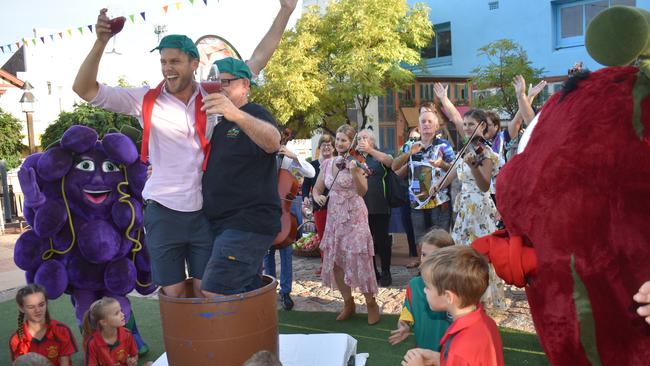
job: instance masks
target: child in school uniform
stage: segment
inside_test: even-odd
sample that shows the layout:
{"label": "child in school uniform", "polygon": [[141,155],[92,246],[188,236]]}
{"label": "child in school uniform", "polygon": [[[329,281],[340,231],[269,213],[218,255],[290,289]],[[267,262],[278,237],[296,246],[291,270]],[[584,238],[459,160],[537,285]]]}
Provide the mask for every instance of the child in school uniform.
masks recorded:
{"label": "child in school uniform", "polygon": [[453,321],[440,342],[441,352],[420,348],[411,349],[406,353],[401,366],[441,365],[440,366],[460,365],[471,366],[504,366],[502,341],[495,322],[485,313],[480,300],[488,285],[488,264],[483,256],[470,247],[462,246],[452,246],[436,251],[426,258],[420,267],[425,286],[425,292],[430,308],[435,311],[446,311],[452,316]]}
{"label": "child in school uniform", "polygon": [[[391,345],[395,345],[408,338],[412,327],[414,333],[417,347],[436,351],[440,350],[440,340],[451,323],[451,319],[446,311],[432,311],[429,306],[424,291],[425,286],[422,278],[419,274],[417,277],[412,278],[407,286],[403,308],[397,324],[397,329],[393,330],[388,340]],[[423,262],[427,256],[439,249],[454,245],[453,240],[449,233],[441,229],[432,229],[423,236],[420,241],[421,254],[420,261]]]}

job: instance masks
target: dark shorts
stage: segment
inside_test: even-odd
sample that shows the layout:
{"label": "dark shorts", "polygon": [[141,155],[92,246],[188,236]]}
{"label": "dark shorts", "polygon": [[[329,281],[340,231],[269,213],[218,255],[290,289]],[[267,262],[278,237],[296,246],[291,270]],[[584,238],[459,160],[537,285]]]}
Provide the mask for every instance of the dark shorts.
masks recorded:
{"label": "dark shorts", "polygon": [[430,230],[434,228],[442,229],[448,232],[450,231],[451,217],[451,212],[448,201],[431,209],[426,209],[420,210],[411,208],[411,214],[412,224],[417,244],[419,247],[422,236]]}
{"label": "dark shorts", "polygon": [[202,290],[224,295],[238,294],[258,289],[262,284],[260,274],[263,259],[276,235],[268,235],[231,229],[226,229],[215,236],[213,244],[212,254],[206,268],[201,286]]}
{"label": "dark shorts", "polygon": [[[183,212],[170,209],[154,201],[148,200],[145,210],[144,222],[146,237],[146,245],[151,257],[152,276],[155,284],[162,286],[167,286],[179,283],[190,277],[202,279],[209,258],[212,250],[212,235],[210,231],[210,226],[202,211],[188,212]],[[186,264],[189,273],[186,275]]]}

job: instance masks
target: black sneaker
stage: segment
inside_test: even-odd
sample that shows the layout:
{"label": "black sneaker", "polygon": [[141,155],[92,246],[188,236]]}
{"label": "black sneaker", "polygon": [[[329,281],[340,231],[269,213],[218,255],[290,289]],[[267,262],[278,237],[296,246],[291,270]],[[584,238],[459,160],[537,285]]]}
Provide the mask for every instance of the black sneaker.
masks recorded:
{"label": "black sneaker", "polygon": [[387,287],[391,285],[392,283],[392,279],[391,275],[389,271],[383,271],[381,275],[379,281],[380,286],[383,287]]}
{"label": "black sneaker", "polygon": [[293,309],[294,305],[294,303],[289,294],[280,294],[281,305],[284,310],[289,311]]}

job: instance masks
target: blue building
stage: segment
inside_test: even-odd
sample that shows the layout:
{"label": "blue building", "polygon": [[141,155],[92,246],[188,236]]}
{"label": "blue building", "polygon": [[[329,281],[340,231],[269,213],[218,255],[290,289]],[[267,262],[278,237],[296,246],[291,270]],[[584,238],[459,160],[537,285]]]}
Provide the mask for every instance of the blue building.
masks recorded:
{"label": "blue building", "polygon": [[[434,100],[433,82],[449,83],[449,98],[460,106],[468,106],[476,92],[469,81],[472,69],[488,62],[476,54],[479,48],[499,39],[511,39],[523,47],[534,67],[545,69],[544,79],[548,82],[547,95],[557,90],[566,78],[567,71],[575,62],[582,61],[587,69],[596,70],[602,67],[589,56],[584,46],[584,33],[591,19],[601,11],[613,5],[628,5],[650,10],[650,0],[426,0],[430,10],[430,19],[436,32],[430,47],[421,52],[426,69],[413,69],[417,77],[414,84],[400,91],[388,90],[386,97],[379,97],[377,116],[380,146],[386,151],[393,151],[403,143],[405,134],[409,127],[417,125],[417,108],[421,102]],[[410,5],[421,1],[407,0]]]}

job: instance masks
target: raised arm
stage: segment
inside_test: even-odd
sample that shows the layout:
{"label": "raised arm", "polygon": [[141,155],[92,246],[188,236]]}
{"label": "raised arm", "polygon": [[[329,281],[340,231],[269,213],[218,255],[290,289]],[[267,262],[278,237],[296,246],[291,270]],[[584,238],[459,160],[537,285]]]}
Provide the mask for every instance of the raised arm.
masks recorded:
{"label": "raised arm", "polygon": [[434,93],[436,97],[440,100],[443,110],[446,115],[455,126],[457,131],[462,131],[463,117],[448,97],[447,93],[448,87],[447,83],[444,86],[440,83],[434,83]]}
{"label": "raised arm", "polygon": [[513,84],[515,91],[515,95],[517,98],[518,106],[518,110],[523,120],[526,125],[530,123],[534,117],[534,112],[531,105],[526,93],[526,84],[525,80],[522,75],[516,75],[513,79]]}
{"label": "raised arm", "polygon": [[280,41],[289,19],[297,4],[297,0],[280,0],[281,7],[273,23],[268,31],[255,49],[250,59],[247,63],[254,75],[257,75],[264,68],[272,56]]}
{"label": "raised arm", "polygon": [[95,27],[95,32],[97,38],[92,48],[86,58],[81,65],[73,84],[73,91],[86,101],[90,101],[95,98],[99,90],[99,86],[96,80],[100,61],[105,48],[112,35],[110,28],[109,19],[106,14],[108,9],[104,8],[100,10]]}

